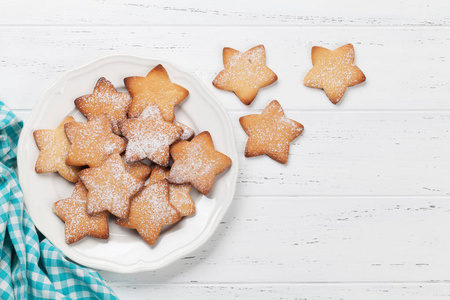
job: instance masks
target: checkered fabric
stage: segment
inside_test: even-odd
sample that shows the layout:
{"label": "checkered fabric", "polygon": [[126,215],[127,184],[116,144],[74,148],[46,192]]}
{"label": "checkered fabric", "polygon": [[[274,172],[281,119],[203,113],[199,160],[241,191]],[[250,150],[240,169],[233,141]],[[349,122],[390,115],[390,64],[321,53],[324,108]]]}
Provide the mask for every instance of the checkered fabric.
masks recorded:
{"label": "checkered fabric", "polygon": [[0,243],[1,249],[0,256],[0,299],[117,299],[114,293],[105,283],[97,272],[73,263],[67,260],[59,249],[55,248],[47,239],[40,240],[34,225],[24,206],[22,192],[14,169],[16,165],[16,149],[19,136],[23,123],[0,101]]}

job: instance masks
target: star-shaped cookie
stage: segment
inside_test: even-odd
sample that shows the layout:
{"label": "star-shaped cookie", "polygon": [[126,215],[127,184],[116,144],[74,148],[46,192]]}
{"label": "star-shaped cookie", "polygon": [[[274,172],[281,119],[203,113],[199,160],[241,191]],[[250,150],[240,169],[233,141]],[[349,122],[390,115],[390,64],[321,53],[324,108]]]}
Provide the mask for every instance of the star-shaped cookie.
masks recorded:
{"label": "star-shaped cookie", "polygon": [[[187,216],[195,213],[195,205],[189,193],[191,187],[190,184],[169,184],[169,202],[179,211],[182,216]],[[168,178],[170,171],[168,168],[164,168],[159,166],[155,166],[152,171],[150,177],[149,184]]]}
{"label": "star-shaped cookie", "polygon": [[286,118],[282,108],[278,101],[274,100],[259,115],[255,114],[241,117],[239,120],[242,127],[249,137],[245,149],[245,157],[251,157],[266,154],[271,158],[283,164],[287,163],[289,154],[289,144],[303,132],[303,125],[293,120]]}
{"label": "star-shaped cookie", "polygon": [[265,49],[263,45],[258,45],[243,53],[237,50],[227,47],[223,49],[223,59],[224,69],[216,77],[213,82],[213,85],[217,88],[229,91],[233,91],[243,104],[249,105],[255,98],[260,88],[267,86],[273,83],[277,80],[277,75],[269,68],[265,64]]}
{"label": "star-shaped cookie", "polygon": [[168,166],[170,158],[169,153],[169,148],[171,144],[178,140],[183,132],[182,128],[164,120],[158,107],[156,104],[151,103],[140,115],[139,117],[125,120],[120,127],[123,134],[128,139],[125,155],[126,162],[133,162],[148,158],[152,161],[162,166]]}
{"label": "star-shaped cookie", "polygon": [[72,166],[66,165],[66,158],[70,147],[70,143],[64,131],[64,124],[76,121],[73,117],[69,116],[54,130],[35,130],[33,133],[35,141],[40,152],[36,162],[35,169],[36,173],[46,173],[57,172],[65,179],[72,182],[77,182],[78,178],[78,172],[80,168]]}
{"label": "star-shaped cookie", "polygon": [[92,94],[79,97],[74,101],[77,108],[86,116],[88,120],[92,120],[96,116],[103,114],[105,114],[109,116],[111,120],[113,132],[120,135],[121,133],[118,127],[118,123],[126,119],[129,106],[131,102],[131,96],[127,93],[121,92],[117,92],[111,82],[102,77],[98,80],[96,85]]}
{"label": "star-shaped cookie", "polygon": [[120,218],[127,218],[129,213],[129,208],[130,198],[138,192],[143,187],[144,182],[134,177],[126,171],[124,162],[119,154],[111,154],[107,160],[98,167],[81,170],[79,175],[81,180],[88,190],[88,197],[86,207],[87,214],[99,213],[107,210],[112,214]]}
{"label": "star-shaped cookie", "polygon": [[180,141],[174,144],[170,149],[170,153],[174,161],[170,171],[168,179],[170,183],[180,184],[189,183],[201,193],[205,195],[211,191],[214,181],[215,175],[223,172],[230,166],[232,162],[230,158],[224,154],[214,149],[214,145],[210,133],[206,131],[199,133],[192,141]]}
{"label": "star-shaped cookie", "polygon": [[313,47],[311,52],[313,67],[304,78],[304,85],[310,87],[323,89],[332,103],[337,104],[342,98],[347,88],[348,87],[356,85],[365,81],[365,75],[354,63],[355,54],[353,44],[347,44],[333,51],[322,47]]}
{"label": "star-shaped cookie", "polygon": [[165,120],[171,122],[174,120],[174,107],[179,104],[188,96],[189,92],[188,90],[181,86],[171,82],[165,68],[161,65],[157,65],[144,77],[135,76],[125,78],[124,82],[127,89],[133,98],[129,110],[128,114],[130,118],[138,117],[147,106],[151,103],[157,104]]}
{"label": "star-shaped cookie", "polygon": [[68,245],[74,243],[80,240],[86,236],[90,236],[95,238],[106,239],[109,237],[109,230],[107,217],[108,213],[106,212],[89,215],[86,212],[87,191],[82,182],[78,181],[72,194],[72,196],[66,199],[57,201],[53,205],[53,212],[65,222],[65,241]]}
{"label": "star-shaped cookie", "polygon": [[117,219],[116,224],[127,228],[136,229],[139,234],[149,245],[153,245],[157,239],[163,226],[173,224],[181,219],[181,215],[169,201],[169,188],[167,180],[162,180],[155,183],[147,185],[139,194],[134,197],[131,203],[130,212],[128,219]]}
{"label": "star-shaped cookie", "polygon": [[64,125],[65,132],[69,140],[72,144],[68,152],[66,163],[72,166],[80,166],[89,165],[89,167],[97,167],[110,155],[114,153],[121,153],[125,150],[126,146],[125,140],[112,132],[111,122],[108,116],[104,115],[99,115],[94,117],[86,123],[78,122],[72,122]]}

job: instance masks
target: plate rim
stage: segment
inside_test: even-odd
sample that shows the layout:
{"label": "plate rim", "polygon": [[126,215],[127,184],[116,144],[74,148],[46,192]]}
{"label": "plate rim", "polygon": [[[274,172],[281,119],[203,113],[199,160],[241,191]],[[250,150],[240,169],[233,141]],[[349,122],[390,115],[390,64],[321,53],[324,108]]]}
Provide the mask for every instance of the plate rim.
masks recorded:
{"label": "plate rim", "polygon": [[[27,189],[22,185],[21,174],[26,168],[25,163],[22,158],[26,155],[25,142],[27,139],[25,132],[31,131],[30,124],[34,122],[42,115],[42,111],[47,107],[49,100],[45,101],[52,92],[60,85],[71,78],[76,76],[76,73],[84,70],[88,68],[110,63],[127,61],[134,62],[140,62],[144,61],[148,62],[149,66],[160,64],[169,66],[174,69],[176,69],[192,80],[208,97],[211,100],[212,108],[217,110],[224,119],[224,125],[228,132],[231,139],[230,143],[232,152],[228,154],[234,157],[231,168],[226,172],[232,172],[232,183],[230,189],[230,199],[223,203],[224,208],[212,215],[211,225],[205,227],[203,231],[188,245],[183,247],[184,252],[174,251],[171,255],[165,256],[153,262],[139,260],[129,265],[124,265],[120,266],[103,262],[97,263],[93,260],[80,255],[76,252],[68,252],[70,245],[64,244],[65,246],[59,248],[67,258],[88,267],[101,270],[125,274],[138,273],[160,269],[178,260],[188,253],[197,249],[208,241],[217,228],[234,199],[239,171],[239,166],[235,135],[230,117],[223,105],[198,77],[175,63],[159,57],[150,57],[125,54],[114,54],[104,56],[75,68],[69,70],[57,78],[52,85],[45,89],[33,106],[30,114],[22,129],[19,139],[17,150],[17,165],[19,181],[21,185],[24,195],[24,202],[25,208],[27,207],[25,193]],[[48,232],[40,230],[43,228],[40,221],[36,222],[32,217],[32,213],[28,212],[36,227],[45,237]]]}

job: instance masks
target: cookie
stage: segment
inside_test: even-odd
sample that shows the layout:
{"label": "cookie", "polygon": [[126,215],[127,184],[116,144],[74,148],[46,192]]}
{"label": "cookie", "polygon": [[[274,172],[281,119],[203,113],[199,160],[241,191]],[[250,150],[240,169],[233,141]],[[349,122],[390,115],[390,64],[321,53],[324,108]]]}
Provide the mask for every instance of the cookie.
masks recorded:
{"label": "cookie", "polygon": [[260,88],[267,86],[273,83],[277,80],[277,75],[269,68],[265,64],[265,49],[263,45],[258,45],[243,53],[237,50],[227,47],[223,49],[223,59],[224,69],[216,77],[213,81],[213,84],[216,88],[234,92],[241,102],[247,105],[251,104],[255,98]]}
{"label": "cookie", "polygon": [[138,118],[128,119],[121,123],[120,128],[124,136],[128,141],[125,154],[125,158],[127,162],[133,162],[148,158],[153,162],[162,166],[168,166],[170,158],[169,153],[170,145],[179,139],[183,132],[182,128],[164,120],[158,107],[156,104],[151,103],[140,115]]}
{"label": "cookie", "polygon": [[179,139],[182,140],[190,140],[195,135],[195,131],[193,129],[186,125],[175,120],[173,123],[178,126],[182,128],[183,130],[183,132]]}
{"label": "cookie", "polygon": [[304,128],[303,125],[293,120],[286,118],[282,108],[278,101],[274,100],[263,110],[262,114],[256,114],[244,116],[239,119],[241,125],[244,130],[249,136],[245,150],[245,157],[251,157],[266,154],[271,158],[283,164],[287,164],[289,153],[289,147],[290,143],[301,134]]}
{"label": "cookie", "polygon": [[181,215],[169,201],[169,186],[167,180],[163,180],[147,185],[139,194],[134,197],[131,203],[130,212],[128,219],[117,219],[116,224],[127,228],[136,229],[139,234],[149,245],[153,245],[157,239],[163,226],[169,225],[175,223],[181,219]]}
{"label": "cookie", "polygon": [[36,162],[35,169],[36,173],[45,173],[58,172],[62,177],[71,182],[77,182],[80,168],[67,165],[66,162],[67,154],[70,147],[70,143],[64,131],[64,127],[66,123],[75,122],[74,118],[70,116],[65,119],[55,130],[35,130],[33,134],[36,144],[40,152]]}
{"label": "cookie", "polygon": [[170,153],[174,161],[170,171],[168,179],[170,183],[180,184],[189,183],[201,193],[206,195],[211,191],[214,181],[215,175],[219,174],[226,170],[230,166],[232,162],[230,158],[224,154],[214,149],[214,145],[210,133],[206,131],[199,133],[192,141],[179,141],[170,148]]}
{"label": "cookie", "polygon": [[136,162],[130,163],[126,163],[124,155],[122,155],[122,159],[125,164],[126,167],[126,171],[134,177],[140,180],[145,181],[149,176],[151,172],[151,167],[141,162]]}
{"label": "cookie", "polygon": [[88,196],[86,204],[86,210],[88,214],[92,214],[107,211],[120,218],[127,218],[129,213],[129,205],[131,197],[137,193],[144,185],[144,181],[135,178],[126,171],[124,162],[119,154],[112,154],[98,167],[85,169],[80,172],[79,176],[88,191]]}
{"label": "cookie", "polygon": [[121,134],[118,125],[118,123],[126,119],[129,107],[131,103],[131,97],[128,93],[122,92],[117,92],[111,82],[102,77],[98,80],[96,85],[92,94],[86,95],[78,98],[74,101],[75,105],[86,117],[88,121],[93,119],[96,116],[104,114],[108,115],[111,121],[113,132],[117,134]]}
{"label": "cookie", "polygon": [[188,90],[181,86],[171,82],[165,69],[160,63],[148,73],[146,77],[133,76],[125,78],[124,81],[126,87],[132,97],[132,102],[130,106],[128,114],[130,118],[135,118],[139,116],[150,103],[157,104],[165,120],[171,122],[174,120],[174,107],[182,102],[189,94]]}
{"label": "cookie", "polygon": [[89,121],[87,123],[77,122],[66,123],[64,126],[65,132],[69,140],[72,144],[68,152],[66,163],[72,166],[82,166],[87,165],[90,167],[96,167],[106,160],[108,156],[114,153],[121,153],[125,150],[126,146],[125,140],[112,132],[111,122],[108,116],[104,115],[99,115],[94,117]]}
{"label": "cookie", "polygon": [[353,44],[347,44],[333,51],[322,47],[313,47],[311,52],[313,67],[304,78],[304,85],[310,87],[323,89],[330,100],[334,105],[340,102],[347,88],[348,87],[356,85],[365,81],[365,75],[354,63],[355,54]]}
{"label": "cookie", "polygon": [[65,241],[68,245],[74,243],[82,239],[86,236],[90,236],[95,238],[106,239],[109,237],[109,229],[107,217],[109,213],[105,212],[96,214],[88,215],[85,210],[88,193],[82,182],[78,181],[75,186],[72,196],[66,199],[57,201],[53,205],[53,211],[61,220],[65,222]]}
{"label": "cookie", "polygon": [[[169,184],[169,202],[180,212],[181,216],[188,216],[195,213],[195,205],[189,193],[191,186],[188,184]],[[149,184],[168,178],[170,170],[159,166],[155,166],[152,171],[150,177]]]}

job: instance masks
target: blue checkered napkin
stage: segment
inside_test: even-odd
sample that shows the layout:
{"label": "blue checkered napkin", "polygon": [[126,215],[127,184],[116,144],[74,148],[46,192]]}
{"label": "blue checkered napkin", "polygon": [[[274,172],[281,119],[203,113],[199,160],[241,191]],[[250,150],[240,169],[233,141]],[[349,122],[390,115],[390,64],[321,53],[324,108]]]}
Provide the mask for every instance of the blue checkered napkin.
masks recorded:
{"label": "blue checkered napkin", "polygon": [[23,204],[23,195],[14,168],[16,164],[16,149],[19,136],[23,124],[0,100],[0,242],[1,249],[0,256],[0,299],[117,299],[114,293],[105,283],[97,272],[80,266],[69,261],[64,257],[60,250],[56,248],[46,239],[40,241],[34,225]]}

